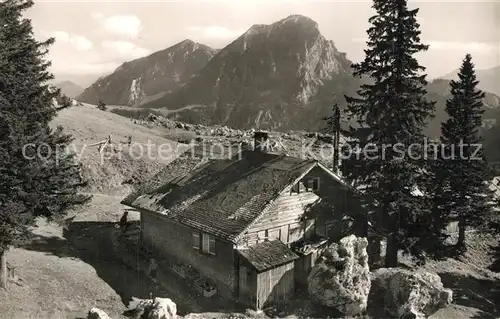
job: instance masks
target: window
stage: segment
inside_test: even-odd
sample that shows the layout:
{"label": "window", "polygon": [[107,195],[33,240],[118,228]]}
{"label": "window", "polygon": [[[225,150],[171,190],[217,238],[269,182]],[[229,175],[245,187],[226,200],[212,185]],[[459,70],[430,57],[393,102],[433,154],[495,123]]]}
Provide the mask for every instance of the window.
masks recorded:
{"label": "window", "polygon": [[307,185],[307,189],[310,191],[318,191],[319,189],[319,177],[317,177],[309,179]]}
{"label": "window", "polygon": [[202,235],[202,251],[205,253],[211,254],[215,255],[215,238],[211,235],[204,233]]}
{"label": "window", "polygon": [[279,228],[275,228],[277,229],[266,230],[267,235],[265,236],[267,237],[269,241],[274,241],[272,240],[280,239],[281,233],[281,229]]}
{"label": "window", "polygon": [[192,247],[195,249],[199,249],[200,247],[200,236],[198,232],[193,232],[192,237]]}

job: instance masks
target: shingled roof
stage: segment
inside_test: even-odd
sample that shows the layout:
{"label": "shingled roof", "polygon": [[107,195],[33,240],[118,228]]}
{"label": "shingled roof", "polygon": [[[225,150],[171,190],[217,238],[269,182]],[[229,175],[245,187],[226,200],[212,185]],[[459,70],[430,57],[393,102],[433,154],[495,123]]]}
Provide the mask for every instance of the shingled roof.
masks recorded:
{"label": "shingled roof", "polygon": [[296,254],[283,243],[279,240],[272,241],[267,241],[248,247],[236,250],[245,259],[259,272],[267,270],[274,267],[279,266],[299,258],[300,257]]}
{"label": "shingled roof", "polygon": [[126,201],[126,205],[154,213],[162,214],[175,221],[188,226],[214,235],[220,238],[234,242],[237,236],[246,230],[249,225],[260,216],[263,211],[272,204],[287,186],[295,182],[317,165],[316,161],[260,152],[244,151],[240,155],[230,159],[207,160],[202,163],[195,164],[193,169],[183,175],[179,175],[169,180],[159,187],[131,197]]}
{"label": "shingled roof", "polygon": [[[202,145],[196,145],[189,149],[188,149],[177,158],[164,167],[163,169],[150,179],[137,187],[137,189],[122,200],[121,203],[129,206],[141,195],[151,192],[173,180],[188,173],[198,166],[207,162],[209,158],[206,155]],[[235,148],[226,149],[219,154],[214,153],[217,149],[211,150],[211,159],[216,159],[220,154],[219,158],[231,158],[226,154],[236,154],[240,151]]]}

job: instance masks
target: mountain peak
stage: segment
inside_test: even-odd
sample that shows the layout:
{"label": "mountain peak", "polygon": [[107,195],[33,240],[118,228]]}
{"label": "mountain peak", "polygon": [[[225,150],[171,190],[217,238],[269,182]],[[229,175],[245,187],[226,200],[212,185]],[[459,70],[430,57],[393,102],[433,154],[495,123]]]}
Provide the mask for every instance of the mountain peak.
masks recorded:
{"label": "mountain peak", "polygon": [[318,26],[317,22],[308,17],[302,15],[296,14],[287,17],[273,24],[274,25],[295,24],[302,25],[306,25],[316,27]]}
{"label": "mountain peak", "polygon": [[183,50],[191,52],[193,52],[200,49],[203,50],[209,51],[213,51],[215,52],[216,50],[210,47],[203,44],[198,43],[190,39],[186,39],[172,46],[171,49],[176,50]]}
{"label": "mountain peak", "polygon": [[194,41],[190,39],[186,39],[174,45],[175,46],[192,46],[197,44],[199,44]]}
{"label": "mountain peak", "polygon": [[296,15],[291,15],[283,19],[271,24],[256,24],[249,28],[247,32],[243,36],[247,36],[264,33],[268,34],[274,31],[279,30],[288,29],[289,27],[303,29],[317,30],[318,35],[319,34],[318,23],[310,18],[299,14],[294,14]]}
{"label": "mountain peak", "polygon": [[[356,87],[358,80],[352,79],[350,67],[351,63],[344,54],[339,52],[332,42],[322,36],[315,21],[302,15],[292,15],[274,23],[266,25],[254,25],[242,35],[218,52],[199,73],[178,90],[152,102],[145,103],[142,107],[178,109],[186,107],[196,106],[196,110],[188,110],[175,113],[182,120],[215,124],[222,124],[235,127],[252,127],[269,128],[284,127],[292,129],[303,124],[303,118],[308,117],[317,125],[322,121],[316,121],[330,111],[329,100],[332,91],[342,95],[355,90],[350,89]],[[319,115],[313,119],[311,112]]]}

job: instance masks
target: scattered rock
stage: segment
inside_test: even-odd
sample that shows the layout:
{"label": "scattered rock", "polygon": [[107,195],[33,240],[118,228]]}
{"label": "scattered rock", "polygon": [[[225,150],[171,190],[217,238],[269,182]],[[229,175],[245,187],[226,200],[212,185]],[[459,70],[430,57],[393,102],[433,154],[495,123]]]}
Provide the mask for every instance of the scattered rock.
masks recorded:
{"label": "scattered rock", "polygon": [[387,314],[399,318],[408,318],[421,319],[426,318],[440,309],[449,305],[452,301],[452,290],[443,287],[440,276],[435,273],[429,272],[419,272],[398,268],[381,268],[372,273],[372,288],[370,292],[370,303],[375,309],[378,305],[382,305]]}
{"label": "scattered rock", "polygon": [[308,291],[314,301],[319,303],[324,306],[331,307],[348,316],[354,316],[362,313],[366,310],[367,306],[371,283],[368,261],[368,255],[366,249],[368,243],[365,238],[361,238],[351,235],[340,240],[340,243],[335,243],[326,249],[320,262],[314,266],[308,278]]}
{"label": "scattered rock", "polygon": [[93,308],[88,312],[87,319],[111,319],[104,311],[98,308]]}

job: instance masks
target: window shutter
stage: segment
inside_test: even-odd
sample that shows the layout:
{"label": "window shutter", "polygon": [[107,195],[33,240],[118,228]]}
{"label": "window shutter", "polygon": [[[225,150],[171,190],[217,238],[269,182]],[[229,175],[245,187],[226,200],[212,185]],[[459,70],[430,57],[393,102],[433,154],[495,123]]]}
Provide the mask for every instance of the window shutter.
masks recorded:
{"label": "window shutter", "polygon": [[192,237],[193,242],[192,245],[194,249],[199,249],[200,247],[200,237],[198,232],[193,232]]}
{"label": "window shutter", "polygon": [[202,236],[202,248],[203,252],[208,253],[209,251],[209,235],[205,233],[203,233]]}
{"label": "window shutter", "polygon": [[215,256],[215,238],[213,236],[209,236],[209,252],[210,254],[214,254]]}

